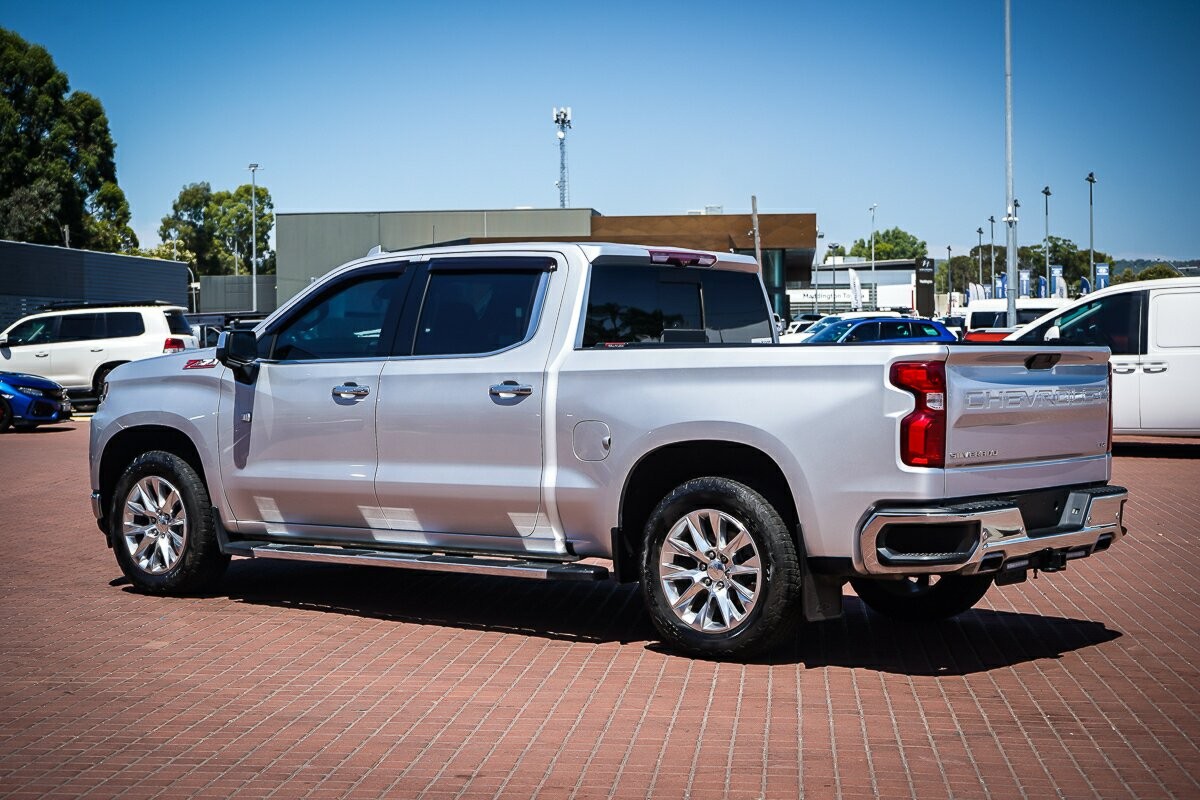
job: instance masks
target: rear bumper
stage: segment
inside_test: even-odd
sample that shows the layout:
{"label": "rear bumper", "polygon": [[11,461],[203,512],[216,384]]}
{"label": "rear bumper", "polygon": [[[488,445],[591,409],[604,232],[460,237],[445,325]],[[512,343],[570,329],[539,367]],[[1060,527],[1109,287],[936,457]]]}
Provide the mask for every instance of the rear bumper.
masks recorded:
{"label": "rear bumper", "polygon": [[1125,534],[1122,519],[1127,490],[1117,485],[1076,489],[1067,494],[1057,526],[1029,531],[1020,508],[1011,500],[985,500],[934,507],[874,507],[860,527],[854,566],[857,574],[874,576],[928,574],[975,574],[1036,568],[1051,553],[1062,563],[1103,550]]}

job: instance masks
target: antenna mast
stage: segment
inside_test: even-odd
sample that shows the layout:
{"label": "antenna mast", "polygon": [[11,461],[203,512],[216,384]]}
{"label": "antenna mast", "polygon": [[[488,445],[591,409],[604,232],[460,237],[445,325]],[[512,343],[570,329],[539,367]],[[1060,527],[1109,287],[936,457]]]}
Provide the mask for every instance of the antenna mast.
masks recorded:
{"label": "antenna mast", "polygon": [[557,137],[559,142],[560,158],[560,172],[559,179],[556,185],[559,191],[560,208],[566,208],[569,202],[568,174],[566,150],[566,131],[572,127],[571,118],[571,107],[565,107],[561,108],[553,107],[553,120],[557,128]]}

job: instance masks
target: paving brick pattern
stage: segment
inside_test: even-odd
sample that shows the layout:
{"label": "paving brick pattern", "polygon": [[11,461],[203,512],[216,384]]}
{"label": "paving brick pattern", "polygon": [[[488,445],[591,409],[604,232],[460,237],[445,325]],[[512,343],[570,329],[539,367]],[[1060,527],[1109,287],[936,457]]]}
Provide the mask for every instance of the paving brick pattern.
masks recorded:
{"label": "paving brick pattern", "polygon": [[1200,605],[1196,577],[1200,567],[1200,444],[1148,443],[1120,446],[1114,478],[1133,489],[1126,519],[1132,534],[1107,554],[1073,564],[1067,572],[992,591],[975,610],[942,625],[915,627],[883,621],[848,596],[843,620],[809,626],[796,644],[757,663],[718,663],[679,657],[659,647],[635,589],[614,584],[579,585],[304,564],[234,562],[219,592],[199,599],[151,598],[130,591],[93,523],[86,500],[87,422],[0,438],[0,794],[6,797],[521,798],[1200,797]]}

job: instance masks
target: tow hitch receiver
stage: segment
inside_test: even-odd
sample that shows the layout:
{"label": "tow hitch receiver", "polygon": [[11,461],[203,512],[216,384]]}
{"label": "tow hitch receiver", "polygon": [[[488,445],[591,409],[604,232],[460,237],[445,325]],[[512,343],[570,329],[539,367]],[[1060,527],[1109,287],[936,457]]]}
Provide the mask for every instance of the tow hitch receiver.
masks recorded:
{"label": "tow hitch receiver", "polygon": [[995,578],[995,584],[999,586],[1010,585],[1023,582],[1027,579],[1028,570],[1033,569],[1035,579],[1039,571],[1050,573],[1065,570],[1070,550],[1056,550],[1048,548],[1023,558],[1013,559],[1003,565]]}

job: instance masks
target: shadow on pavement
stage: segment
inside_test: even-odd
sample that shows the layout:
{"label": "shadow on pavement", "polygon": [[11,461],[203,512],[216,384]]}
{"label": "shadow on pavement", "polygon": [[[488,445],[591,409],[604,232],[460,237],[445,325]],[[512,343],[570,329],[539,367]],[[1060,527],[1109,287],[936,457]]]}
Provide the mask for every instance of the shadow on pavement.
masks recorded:
{"label": "shadow on pavement", "polygon": [[[383,568],[234,560],[215,595],[250,604],[311,610],[405,623],[505,633],[594,644],[643,642],[653,651],[675,655],[659,643],[637,587],[613,582],[571,583],[443,573],[435,574]],[[847,595],[843,619],[804,625],[796,642],[749,661],[761,664],[801,664],[808,667],[838,666],[917,676],[959,676],[1062,655],[1119,638],[1122,634],[1098,622],[1032,614],[976,609],[944,622],[921,625],[894,622],[869,612],[857,597]]]}
{"label": "shadow on pavement", "polygon": [[1122,442],[1118,441],[1113,443],[1113,456],[1141,458],[1190,459],[1200,458],[1200,444],[1184,440],[1166,442],[1162,441],[1148,442]]}
{"label": "shadow on pavement", "polygon": [[14,427],[6,433],[27,436],[31,436],[36,434],[49,433],[57,433],[73,431],[75,427],[67,427],[63,422],[58,424],[40,425],[33,427]]}

